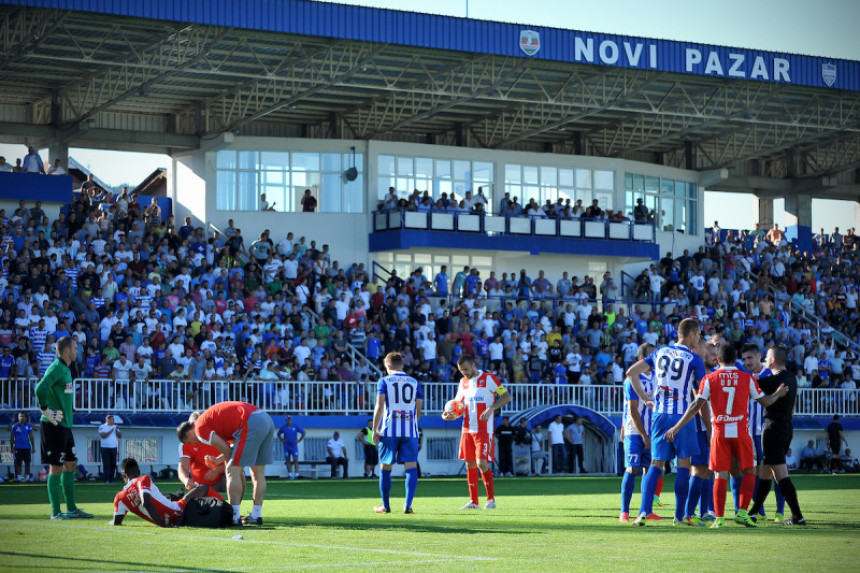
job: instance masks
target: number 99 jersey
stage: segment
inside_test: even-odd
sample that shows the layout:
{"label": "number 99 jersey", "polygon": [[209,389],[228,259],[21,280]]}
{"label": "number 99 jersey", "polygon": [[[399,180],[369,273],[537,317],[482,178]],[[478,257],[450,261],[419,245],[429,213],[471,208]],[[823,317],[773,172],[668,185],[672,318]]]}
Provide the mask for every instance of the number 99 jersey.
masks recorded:
{"label": "number 99 jersey", "polygon": [[695,387],[701,379],[705,377],[705,367],[702,358],[683,345],[675,344],[657,349],[644,359],[654,374],[653,380],[655,405],[655,414],[674,414],[683,415],[691,403],[691,398]]}

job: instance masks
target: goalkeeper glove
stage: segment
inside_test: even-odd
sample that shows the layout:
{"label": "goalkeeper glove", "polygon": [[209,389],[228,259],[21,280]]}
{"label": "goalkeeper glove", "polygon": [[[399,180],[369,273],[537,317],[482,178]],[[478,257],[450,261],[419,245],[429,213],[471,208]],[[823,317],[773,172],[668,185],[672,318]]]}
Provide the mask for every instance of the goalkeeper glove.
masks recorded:
{"label": "goalkeeper glove", "polygon": [[49,422],[56,426],[63,420],[64,415],[62,410],[55,411],[47,408],[42,411],[43,415],[47,418]]}

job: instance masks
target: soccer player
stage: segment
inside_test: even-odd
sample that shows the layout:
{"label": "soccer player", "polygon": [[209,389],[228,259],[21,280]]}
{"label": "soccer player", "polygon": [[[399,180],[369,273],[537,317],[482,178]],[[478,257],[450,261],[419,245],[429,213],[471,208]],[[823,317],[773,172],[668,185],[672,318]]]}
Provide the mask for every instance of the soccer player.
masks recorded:
{"label": "soccer player", "polygon": [[[699,453],[691,456],[691,470],[684,522],[689,525],[698,526],[705,526],[705,520],[710,517],[705,508],[708,504],[706,499],[703,504],[702,519],[696,515],[696,509],[702,500],[707,483],[713,488],[709,467],[710,447],[710,415],[707,409],[700,410],[693,419]],[[707,343],[700,339],[694,350],[702,359],[707,369],[711,365],[718,367],[714,354]]]}
{"label": "soccer player", "polygon": [[734,457],[744,475],[741,486],[740,505],[734,521],[749,527],[755,527],[755,523],[747,512],[755,486],[755,468],[751,435],[749,430],[748,403],[751,397],[763,405],[770,405],[787,392],[787,387],[781,386],[771,396],[764,396],[752,375],[735,367],[737,354],[733,345],[725,344],[719,348],[720,369],[707,375],[702,381],[697,399],[690,405],[682,418],[666,432],[666,439],[672,441],[707,401],[711,403],[712,419],[711,450],[709,468],[717,473],[714,490],[716,516],[712,528],[724,527],[724,517],[727,480]]}
{"label": "soccer player", "polygon": [[[228,499],[234,511],[234,525],[262,525],[262,505],[266,489],[265,466],[272,462],[272,448],[275,430],[271,417],[264,411],[249,403],[236,401],[224,401],[216,404],[205,411],[194,421],[183,422],[176,430],[180,443],[201,443],[213,445],[221,454],[215,463],[227,463],[227,479]],[[253,486],[253,508],[251,514],[242,519],[240,509],[243,494],[245,466],[250,466]]]}
{"label": "soccer player", "polygon": [[126,485],[114,498],[114,515],[108,525],[121,526],[125,515],[130,512],[160,527],[172,527],[177,525],[181,518],[188,500],[203,497],[208,487],[203,485],[194,488],[180,500],[174,502],[163,495],[148,475],[141,476],[139,466],[135,458],[124,458],[120,465],[121,475]]}
{"label": "soccer player", "polygon": [[[634,526],[644,526],[648,517],[653,511],[654,494],[659,480],[663,474],[666,462],[678,457],[675,485],[675,524],[684,523],[690,476],[690,457],[698,453],[698,448],[694,427],[684,426],[673,441],[665,440],[665,434],[684,414],[690,404],[694,386],[705,376],[704,364],[701,357],[693,352],[700,339],[700,325],[695,319],[688,318],[681,321],[678,326],[678,340],[675,344],[657,349],[647,357],[638,361],[628,369],[627,374],[637,394],[646,406],[656,404],[651,427],[651,465],[642,483],[642,500],[638,517],[633,523]],[[654,371],[654,401],[647,395],[639,379],[640,375]]]}
{"label": "soccer player", "polygon": [[[298,444],[306,437],[306,431],[300,427],[293,425],[293,421],[291,416],[287,416],[285,424],[278,429],[277,437],[283,444],[284,457],[289,479],[297,479],[299,476],[298,463]],[[290,471],[291,462],[294,470]]]}
{"label": "soccer player", "polygon": [[420,383],[412,377],[403,373],[403,357],[397,352],[391,352],[384,357],[384,365],[388,374],[378,381],[377,398],[372,422],[373,440],[377,445],[382,468],[380,473],[379,486],[383,504],[374,508],[375,513],[390,513],[391,470],[393,465],[398,462],[403,463],[406,475],[405,485],[406,493],[404,508],[404,514],[413,514],[412,504],[418,483],[417,460],[419,445],[418,421],[421,415],[423,400],[423,391]]}
{"label": "soccer player", "polygon": [[14,464],[15,476],[19,482],[33,481],[31,473],[31,465],[32,451],[34,447],[34,441],[33,434],[35,430],[29,422],[28,414],[22,411],[18,413],[17,422],[10,424],[11,437],[10,441],[14,449]]}
{"label": "soccer player", "polygon": [[[622,506],[619,520],[623,523],[630,523],[629,512],[630,504],[635,485],[635,479],[642,469],[649,467],[651,459],[650,450],[650,433],[652,412],[638,396],[634,391],[632,383],[628,377],[623,384],[624,403],[622,428],[626,470],[623,475],[621,488],[622,500]],[[651,396],[653,389],[653,374],[640,374],[639,379],[647,395]],[[655,349],[651,344],[643,343],[638,348],[637,355],[640,360],[648,356]],[[661,520],[656,514],[651,514],[648,519]]]}
{"label": "soccer player", "polygon": [[[42,414],[40,418],[42,431],[41,450],[41,461],[50,465],[47,481],[48,496],[51,506],[51,520],[62,520],[94,517],[76,506],[74,477],[77,467],[74,438],[72,430],[73,408],[75,388],[69,366],[77,360],[77,342],[70,337],[63,336],[56,344],[57,357],[48,368],[36,386],[35,392]],[[62,513],[60,509],[61,490],[66,502],[67,512]]]}
{"label": "soccer player", "polygon": [[[771,479],[771,475],[765,475],[762,470],[763,454],[761,443],[761,435],[763,423],[764,408],[755,400],[751,400],[749,404],[750,412],[750,424],[757,465],[756,492],[759,486],[760,479]],[[772,375],[771,371],[762,364],[761,354],[758,346],[748,342],[741,348],[740,356],[745,370],[753,375],[757,380],[763,377]],[[774,522],[780,522],[784,520],[784,512],[785,500],[778,485],[774,483],[774,492],[776,496],[777,507]],[[740,481],[733,477],[731,481],[732,492],[735,498],[735,507],[738,507],[738,497],[735,493],[735,482]],[[765,518],[765,512],[763,506],[758,514]]]}
{"label": "soccer player", "polygon": [[[200,485],[208,485],[205,496],[223,499],[219,492],[226,492],[226,465],[222,463],[215,464],[215,460],[220,458],[221,453],[213,446],[202,443],[180,443],[178,448],[179,460],[177,471],[179,479],[189,491]],[[214,469],[208,465],[215,465]]]}
{"label": "soccer player", "polygon": [[[487,499],[484,509],[496,509],[493,487],[493,476],[490,467],[494,457],[494,413],[510,402],[511,398],[496,376],[491,373],[478,370],[475,365],[475,358],[469,355],[463,355],[458,360],[458,367],[463,376],[454,400],[464,402],[464,414],[459,453],[459,459],[464,460],[467,468],[467,481],[471,500],[460,509],[479,509],[478,492],[478,476],[479,470],[486,491]],[[457,418],[453,413],[443,412],[442,418],[449,421]]]}
{"label": "soccer player", "polygon": [[759,386],[766,392],[783,385],[788,388],[788,393],[772,404],[765,407],[764,422],[762,433],[763,465],[762,469],[767,478],[760,481],[750,513],[754,516],[764,504],[771,487],[770,474],[779,485],[793,516],[785,521],[785,525],[807,525],[800,509],[796,490],[788,474],[786,463],[786,453],[790,446],[793,433],[792,420],[797,391],[797,381],[795,376],[786,370],[787,351],[781,347],[773,347],[768,350],[766,358],[766,367],[773,371],[772,375],[758,379]]}

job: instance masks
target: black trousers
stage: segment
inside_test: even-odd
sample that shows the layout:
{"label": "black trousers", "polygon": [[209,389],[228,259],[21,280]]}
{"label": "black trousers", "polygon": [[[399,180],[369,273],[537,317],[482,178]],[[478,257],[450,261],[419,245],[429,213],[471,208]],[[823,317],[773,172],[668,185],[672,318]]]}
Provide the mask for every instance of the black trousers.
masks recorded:
{"label": "black trousers", "polygon": [[114,481],[116,477],[117,467],[117,462],[118,448],[111,448],[101,447],[101,457],[104,471],[105,481]]}
{"label": "black trousers", "polygon": [[498,450],[498,461],[499,473],[503,474],[508,473],[513,473],[513,465],[512,444],[504,445],[500,444]]}
{"label": "black trousers", "polygon": [[584,457],[584,450],[582,444],[567,444],[568,452],[568,473],[574,473],[577,461],[580,473],[587,473],[583,465]]}
{"label": "black trousers", "polygon": [[338,466],[343,466],[343,477],[344,479],[348,478],[348,461],[345,457],[340,457],[334,458],[329,456],[327,460],[331,465],[331,478],[334,479],[337,475],[337,470]]}

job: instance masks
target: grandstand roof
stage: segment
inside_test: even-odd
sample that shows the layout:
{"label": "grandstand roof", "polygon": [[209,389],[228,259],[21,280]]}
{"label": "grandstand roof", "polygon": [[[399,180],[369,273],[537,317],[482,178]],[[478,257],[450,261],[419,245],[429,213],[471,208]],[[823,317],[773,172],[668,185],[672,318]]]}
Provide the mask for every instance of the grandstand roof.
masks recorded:
{"label": "grandstand roof", "polygon": [[856,183],[860,151],[860,62],[555,29],[297,0],[199,0],[179,3],[166,0],[8,0],[0,9],[0,136],[7,141],[47,142],[59,138],[76,146],[155,151],[190,150],[227,131],[247,135],[396,140],[627,158],[702,170],[730,167],[732,175],[772,178],[838,176],[841,182]]}

